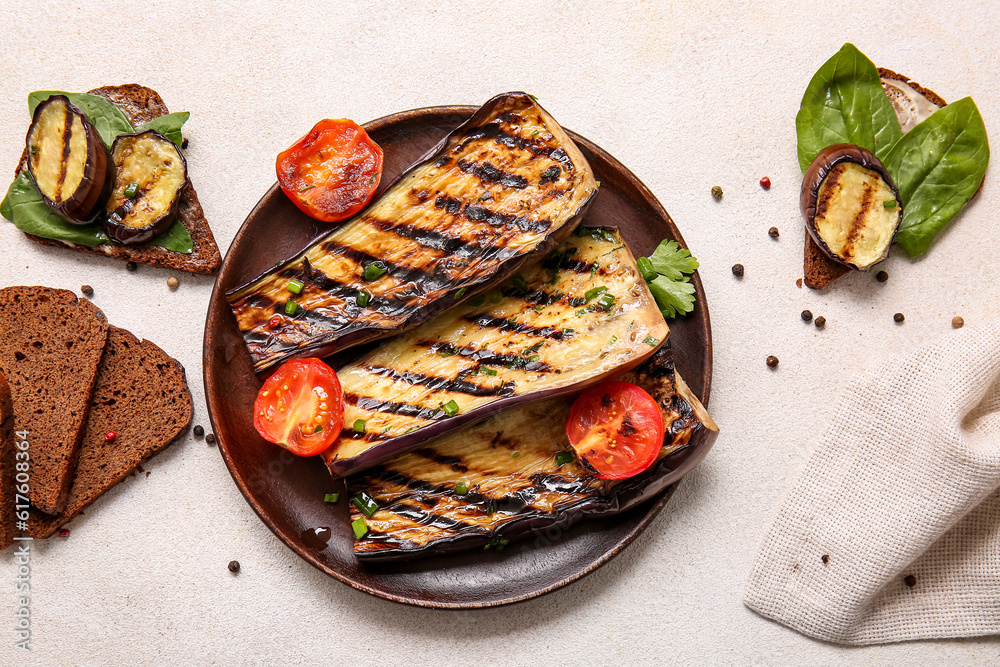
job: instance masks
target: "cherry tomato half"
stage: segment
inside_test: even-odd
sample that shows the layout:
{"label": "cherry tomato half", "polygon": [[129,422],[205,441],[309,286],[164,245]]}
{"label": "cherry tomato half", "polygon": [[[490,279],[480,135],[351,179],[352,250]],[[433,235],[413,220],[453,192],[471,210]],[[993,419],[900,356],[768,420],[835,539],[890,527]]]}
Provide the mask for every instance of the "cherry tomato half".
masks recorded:
{"label": "cherry tomato half", "polygon": [[603,383],[587,390],[578,397],[571,409],[566,431],[570,443],[585,466],[595,471],[597,477],[605,479],[621,479],[633,476],[647,469],[655,460],[663,445],[665,430],[663,414],[655,400],[642,388],[626,382],[614,381]]}
{"label": "cherry tomato half", "polygon": [[350,217],[359,211],[369,202],[379,185],[383,164],[383,151],[356,122],[344,119],[335,120],[327,119],[316,124],[311,131],[285,151],[279,153],[276,163],[277,178],[282,189],[295,205],[308,215],[324,222],[338,222]]}
{"label": "cherry tomato half", "polygon": [[279,445],[300,456],[312,456],[320,453],[329,447],[342,431],[344,417],[344,401],[341,385],[334,370],[318,359],[294,359],[287,362],[265,381],[254,404],[254,427],[266,440]]}

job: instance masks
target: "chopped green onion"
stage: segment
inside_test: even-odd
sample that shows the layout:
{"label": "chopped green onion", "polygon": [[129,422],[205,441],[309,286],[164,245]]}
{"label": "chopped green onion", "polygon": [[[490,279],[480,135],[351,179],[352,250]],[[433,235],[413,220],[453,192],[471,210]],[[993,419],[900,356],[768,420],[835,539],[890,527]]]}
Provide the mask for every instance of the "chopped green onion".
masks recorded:
{"label": "chopped green onion", "polygon": [[603,293],[607,292],[607,286],[600,286],[591,289],[586,292],[584,296],[585,300],[588,302]]}
{"label": "chopped green onion", "polygon": [[481,367],[478,371],[482,373],[489,376],[497,376],[497,371],[493,369],[484,367]]}
{"label": "chopped green onion", "polygon": [[323,428],[321,424],[316,424],[314,431],[314,434],[319,433],[323,431]]}
{"label": "chopped green onion", "polygon": [[580,309],[574,312],[577,317],[585,315],[588,311],[585,309]]}
{"label": "chopped green onion", "polygon": [[138,190],[138,182],[130,182],[123,191],[123,195],[127,197],[134,197]]}
{"label": "chopped green onion", "polygon": [[466,294],[467,290],[468,289],[464,287],[460,289],[455,293],[454,298],[457,300],[461,299]]}
{"label": "chopped green onion", "polygon": [[603,239],[611,243],[617,243],[617,240],[609,231],[601,229],[600,232]]}
{"label": "chopped green onion", "polygon": [[284,311],[286,315],[295,315],[298,310],[298,305],[294,300],[289,300],[285,302]]}
{"label": "chopped green onion", "polygon": [[532,138],[536,137],[539,133],[539,130],[537,129],[533,131],[531,135]]}
{"label": "chopped green onion", "polygon": [[545,309],[543,308],[546,307],[542,304],[538,304],[533,307],[536,312],[540,312]]}
{"label": "chopped green onion", "polygon": [[888,200],[883,202],[884,208],[887,209],[892,209],[897,207],[897,203],[896,200]]}
{"label": "chopped green onion", "polygon": [[657,338],[650,336],[652,335],[647,335],[643,341],[646,344],[655,347],[660,342]]}
{"label": "chopped green onion", "polygon": [[371,517],[380,509],[377,503],[367,492],[361,491],[359,494],[352,498],[352,503],[364,514],[368,517]]}
{"label": "chopped green onion", "polygon": [[[498,551],[502,551],[507,544],[509,544],[509,539],[501,537],[496,537],[489,542],[484,546],[484,550],[489,550],[494,547]],[[492,510],[487,513],[492,514]]]}
{"label": "chopped green onion", "polygon": [[567,336],[571,335],[575,333],[575,330],[571,328],[566,328],[562,330],[563,336]]}
{"label": "chopped green onion", "polygon": [[357,433],[364,434],[366,431],[366,421],[362,419],[358,419],[353,423],[353,428]]}
{"label": "chopped green onion", "polygon": [[374,173],[370,178],[369,184],[374,184],[376,179],[376,175]]}
{"label": "chopped green onion", "polygon": [[653,280],[657,277],[658,273],[653,267],[651,261],[646,257],[640,257],[637,261],[638,268],[643,277],[647,282]]}
{"label": "chopped green onion", "polygon": [[512,458],[516,458],[520,456],[520,452],[516,451],[515,450],[512,454]]}
{"label": "chopped green onion", "polygon": [[356,302],[359,307],[367,307],[369,303],[371,295],[368,291],[363,290],[358,293],[356,298]]}
{"label": "chopped green onion", "polygon": [[474,297],[470,300],[469,305],[473,307],[479,307],[485,304],[486,299],[485,295],[480,294]]}
{"label": "chopped green onion", "polygon": [[518,274],[513,277],[512,281],[515,287],[520,290],[523,291],[527,290],[527,283],[524,277]]}
{"label": "chopped green onion", "polygon": [[356,539],[359,540],[363,538],[369,531],[366,521],[363,517],[360,517],[353,521],[351,525]]}
{"label": "chopped green onion", "polygon": [[459,413],[459,407],[454,398],[447,403],[442,406],[442,408],[448,417],[453,417]]}
{"label": "chopped green onion", "polygon": [[608,345],[613,345],[617,342],[618,338],[617,335],[613,335],[609,340]]}
{"label": "chopped green onion", "polygon": [[373,281],[386,274],[388,271],[384,263],[380,261],[375,261],[366,267],[363,273],[363,279],[367,282]]}
{"label": "chopped green onion", "polygon": [[31,153],[32,155],[37,154],[37,145],[31,145]]}
{"label": "chopped green onion", "polygon": [[291,292],[295,294],[300,294],[304,286],[303,282],[296,279],[290,279],[287,285],[287,289]]}
{"label": "chopped green onion", "polygon": [[314,188],[318,186],[311,184],[309,184],[299,189],[299,192],[304,192]]}
{"label": "chopped green onion", "polygon": [[497,304],[501,302],[503,298],[503,294],[498,291],[490,294],[490,303]]}
{"label": "chopped green onion", "polygon": [[611,294],[604,294],[597,300],[597,304],[606,310],[610,310],[614,306],[615,302],[615,297]]}
{"label": "chopped green onion", "polygon": [[331,493],[325,495],[324,501],[328,503],[335,503],[339,501],[340,493]]}
{"label": "chopped green onion", "polygon": [[540,359],[540,355],[535,354],[530,356],[529,355],[528,360],[529,362],[536,361]]}
{"label": "chopped green onion", "polygon": [[460,496],[465,495],[468,491],[467,484],[462,482],[457,483],[455,488],[456,494]]}
{"label": "chopped green onion", "polygon": [[575,457],[574,453],[571,451],[564,451],[558,453],[555,458],[556,465],[561,466],[574,461]]}

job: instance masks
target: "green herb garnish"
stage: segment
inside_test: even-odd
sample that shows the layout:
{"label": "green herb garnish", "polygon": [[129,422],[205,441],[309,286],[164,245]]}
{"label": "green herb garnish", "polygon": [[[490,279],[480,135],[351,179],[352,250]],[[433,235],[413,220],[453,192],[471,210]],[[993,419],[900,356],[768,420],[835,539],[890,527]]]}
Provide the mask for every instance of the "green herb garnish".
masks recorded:
{"label": "green herb garnish", "polygon": [[285,304],[284,309],[284,313],[291,316],[296,314],[299,306],[296,302],[292,300],[288,300]]}
{"label": "green herb garnish", "polygon": [[300,294],[305,284],[301,281],[296,279],[290,279],[287,285],[287,289],[291,292],[295,294]]}
{"label": "green herb garnish", "polygon": [[457,495],[462,496],[468,493],[468,488],[466,483],[462,482],[456,483],[455,491]]}
{"label": "green herb garnish", "polygon": [[677,242],[672,240],[663,240],[648,260],[650,265],[657,274],[652,280],[647,279],[648,285],[664,317],[669,319],[681,314],[689,313],[694,309],[695,299],[694,295],[695,291],[688,274],[693,273],[699,266],[697,259],[693,257],[687,249],[681,248]]}
{"label": "green herb garnish", "polygon": [[138,182],[130,182],[123,191],[123,195],[126,197],[134,197],[138,190]]}
{"label": "green herb garnish", "polygon": [[353,430],[360,434],[366,434],[366,421],[362,419],[357,419],[353,425]]}
{"label": "green herb garnish", "polygon": [[442,405],[442,408],[448,417],[452,417],[456,416],[459,412],[459,407],[455,400],[453,399]]}
{"label": "green herb garnish", "polygon": [[321,424],[316,424],[315,428],[314,429],[314,434],[317,434],[323,431],[323,428]]}
{"label": "green herb garnish", "polygon": [[312,189],[318,186],[310,184],[299,189],[299,193],[304,192]]}
{"label": "green herb garnish", "polygon": [[356,304],[360,307],[367,307],[369,303],[371,296],[369,292],[362,290],[357,294],[356,299]]}
{"label": "green herb garnish", "polygon": [[377,503],[367,492],[361,491],[360,493],[352,498],[352,503],[366,516],[370,518],[380,509]]}
{"label": "green herb garnish", "polygon": [[606,286],[601,286],[590,289],[586,292],[584,296],[585,300],[588,302],[600,295],[608,291]]}
{"label": "green herb garnish", "polygon": [[366,521],[362,516],[352,521],[352,528],[356,539],[361,540],[369,531]]}
{"label": "green herb garnish", "polygon": [[885,209],[895,209],[897,206],[897,201],[895,200],[887,200],[883,202],[883,205]]}
{"label": "green herb garnish", "polygon": [[571,462],[575,460],[575,454],[570,451],[564,451],[556,454],[555,461],[557,466],[561,466]]}
{"label": "green herb garnish", "polygon": [[654,347],[658,345],[660,340],[648,334],[642,342],[646,344]]}
{"label": "green herb garnish", "polygon": [[467,289],[468,288],[465,287],[461,288],[455,293],[454,298],[457,300],[461,299],[467,293]]}
{"label": "green herb garnish", "polygon": [[373,281],[386,274],[388,270],[385,264],[380,261],[375,261],[366,267],[363,273],[363,279],[367,282]]}
{"label": "green herb garnish", "polygon": [[480,367],[479,372],[486,375],[491,376],[497,376],[497,371],[493,369],[485,367]]}
{"label": "green herb garnish", "polygon": [[324,501],[328,503],[335,503],[339,501],[340,493],[331,493],[325,495]]}

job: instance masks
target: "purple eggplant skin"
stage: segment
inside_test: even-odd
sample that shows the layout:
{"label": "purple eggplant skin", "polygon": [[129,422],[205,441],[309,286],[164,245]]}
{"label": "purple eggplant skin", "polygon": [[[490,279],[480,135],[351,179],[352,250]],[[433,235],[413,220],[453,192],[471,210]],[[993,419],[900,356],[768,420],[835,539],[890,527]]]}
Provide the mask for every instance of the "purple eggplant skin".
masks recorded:
{"label": "purple eggplant skin", "polygon": [[[152,129],[141,132],[119,135],[114,141],[111,152],[112,160],[118,159],[115,154],[130,142],[152,139],[163,146],[170,154],[172,159],[179,159],[178,165],[169,165],[174,169],[182,170],[183,179],[180,185],[176,186],[177,178],[172,184],[163,178],[153,180],[151,189],[146,187],[147,183],[135,181],[138,185],[137,196],[127,197],[122,193],[131,181],[131,177],[119,178],[121,171],[121,165],[114,162],[114,175],[109,179],[111,195],[107,203],[108,208],[104,221],[104,229],[109,238],[117,242],[128,245],[141,244],[167,231],[177,217],[182,196],[189,184],[186,161],[183,154],[170,139]],[[147,223],[137,227],[126,223],[125,219],[137,203],[145,197],[155,195],[156,187],[175,187],[168,206],[162,208],[162,212]]]}
{"label": "purple eggplant skin", "polygon": [[[880,258],[865,267],[860,267],[843,259],[834,252],[820,236],[815,226],[819,195],[821,187],[833,168],[842,163],[854,163],[866,169],[876,172],[894,193],[899,213],[898,220],[902,220],[902,207],[899,190],[883,163],[869,150],[853,144],[842,143],[832,145],[821,151],[809,166],[804,174],[800,195],[800,209],[805,219],[806,230],[827,257],[838,264],[854,270],[866,270],[887,258],[893,242],[890,238]],[[899,226],[898,221],[892,237],[898,232]]]}
{"label": "purple eggplant skin", "polygon": [[[569,493],[570,488],[579,487],[579,500],[566,507],[550,512],[524,508],[518,516],[493,530],[467,530],[448,537],[435,539],[421,546],[376,534],[377,544],[368,544],[369,537],[356,544],[355,555],[360,562],[369,563],[405,561],[483,548],[491,544],[520,541],[536,535],[535,547],[543,548],[552,545],[546,534],[556,528],[561,533],[580,520],[616,515],[648,501],[679,480],[705,458],[717,439],[719,430],[705,409],[674,371],[671,347],[668,340],[644,365],[620,379],[637,383],[652,394],[667,415],[675,415],[665,434],[664,447],[677,447],[644,472],[616,483],[605,493],[593,493],[578,482],[554,481],[558,493]],[[370,488],[368,474],[378,480],[398,474],[390,461],[383,469],[376,469],[347,479],[347,489],[352,496]],[[462,480],[465,474],[456,471],[453,481],[443,481],[435,474],[435,485],[416,478],[408,482],[417,494],[455,493],[438,489],[454,489],[454,482]],[[441,518],[435,515],[422,519],[410,517],[431,531]],[[673,389],[667,394],[658,391],[655,384],[668,376]],[[428,497],[427,504],[437,508],[436,498]],[[552,454],[563,445],[552,443]],[[359,513],[351,506],[352,519]],[[391,512],[395,506],[386,505]]]}
{"label": "purple eggplant skin", "polygon": [[[36,107],[25,141],[28,173],[43,200],[52,210],[69,223],[80,225],[89,224],[103,211],[103,207],[111,192],[111,155],[96,129],[88,121],[85,114],[64,95],[53,95]],[[35,134],[43,130],[40,119],[51,110],[54,105],[64,105],[66,109],[66,120],[71,123],[74,118],[81,120],[86,139],[85,143],[87,155],[83,170],[83,177],[78,186],[70,196],[54,201],[46,192],[44,180],[36,172],[40,155]],[[71,153],[64,147],[61,163],[64,172],[66,159]]]}
{"label": "purple eggplant skin", "polygon": [[[282,340],[285,332],[266,326],[271,317],[282,312],[285,300],[278,301],[256,291],[269,276],[280,278],[282,284],[293,278],[302,281],[308,288],[312,282],[319,283],[329,278],[302,260],[310,249],[332,236],[330,231],[324,232],[298,253],[247,283],[226,293],[251,354],[258,376],[291,358],[325,357],[344,349],[392,336],[412,328],[445,311],[484,292],[518,271],[522,266],[548,253],[568,238],[583,219],[598,190],[594,176],[585,158],[567,135],[568,146],[552,151],[550,155],[564,164],[572,163],[582,181],[593,185],[593,189],[569,218],[549,234],[530,251],[503,261],[495,272],[477,276],[449,286],[445,296],[415,306],[408,304],[392,315],[402,322],[389,328],[365,320],[366,314],[337,314],[334,319],[342,318],[347,322],[338,329],[301,343],[290,344]],[[509,112],[537,108],[559,129],[553,129],[565,135],[565,131],[524,92],[499,94],[488,101],[467,120],[450,133],[390,183],[381,196],[352,219],[362,218],[372,210],[402,182],[427,165],[446,158],[468,140],[485,136],[489,130],[484,124]],[[286,324],[293,331],[299,320],[308,320],[311,314],[306,304],[300,303],[300,312]],[[352,291],[342,294],[351,302],[359,286],[351,285]],[[412,285],[413,291],[418,294],[426,289],[424,285]],[[490,247],[489,251],[505,251],[503,247]],[[340,229],[352,224],[350,219]]]}

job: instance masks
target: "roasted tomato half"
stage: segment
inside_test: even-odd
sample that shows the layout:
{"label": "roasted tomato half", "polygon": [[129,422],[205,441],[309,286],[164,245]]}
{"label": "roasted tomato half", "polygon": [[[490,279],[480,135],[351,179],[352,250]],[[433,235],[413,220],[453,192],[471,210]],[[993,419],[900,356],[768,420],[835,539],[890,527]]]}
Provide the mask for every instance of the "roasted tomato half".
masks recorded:
{"label": "roasted tomato half", "polygon": [[655,461],[664,441],[665,429],[663,415],[656,401],[642,388],[626,382],[612,381],[595,386],[579,396],[572,407],[566,429],[567,436],[581,463],[597,477],[605,479],[621,479],[633,476],[645,470]]}
{"label": "roasted tomato half", "polygon": [[254,404],[254,426],[264,439],[279,445],[300,456],[312,456],[321,453],[333,443],[342,430],[344,418],[344,401],[341,385],[334,370],[318,359],[293,359],[280,367],[263,385]]}
{"label": "roasted tomato half", "polygon": [[334,120],[327,119],[317,123],[311,131],[286,150],[279,154],[276,163],[277,178],[285,194],[306,214],[321,221],[334,222],[345,220],[359,211],[370,201],[380,182],[383,164],[383,151],[356,122],[344,119]]}

